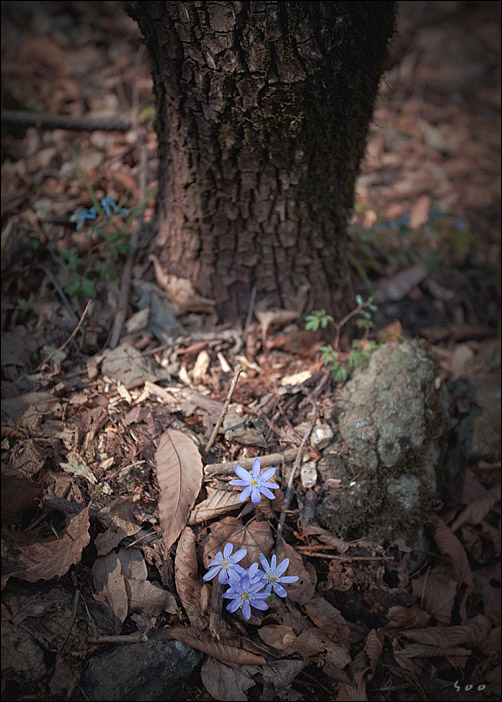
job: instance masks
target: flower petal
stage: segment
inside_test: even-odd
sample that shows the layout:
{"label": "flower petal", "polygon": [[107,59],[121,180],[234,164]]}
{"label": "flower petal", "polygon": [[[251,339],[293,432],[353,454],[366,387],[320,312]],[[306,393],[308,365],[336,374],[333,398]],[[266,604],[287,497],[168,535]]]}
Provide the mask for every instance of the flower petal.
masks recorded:
{"label": "flower petal", "polygon": [[271,559],[271,569],[275,571],[276,570],[277,560],[277,556],[274,554]]}
{"label": "flower petal", "polygon": [[206,573],[203,577],[203,580],[206,581],[212,580],[218,573],[221,569],[217,567],[218,568],[213,568]]}
{"label": "flower petal", "polygon": [[[260,487],[260,492],[266,497],[270,499],[275,499],[275,495],[266,487],[262,487],[264,486]],[[259,499],[258,502],[260,501]]]}
{"label": "flower petal", "polygon": [[240,503],[246,500],[249,496],[250,495],[253,488],[249,485],[243,490],[239,498]]}
{"label": "flower petal", "polygon": [[267,560],[263,554],[261,553],[260,552],[259,557],[260,561],[263,569],[264,569],[265,572],[269,570],[269,564]]}
{"label": "flower petal", "polygon": [[257,487],[253,487],[251,491],[251,499],[252,503],[256,505],[260,503],[261,499],[260,495],[260,491]]}
{"label": "flower petal", "polygon": [[235,599],[227,605],[226,609],[232,613],[239,609],[240,603],[238,599]]}
{"label": "flower petal", "polygon": [[271,489],[277,489],[280,487],[277,484],[269,481],[265,481],[267,482],[260,483],[263,487],[267,487]]}
{"label": "flower petal", "polygon": [[286,571],[289,565],[289,560],[290,559],[286,558],[277,566],[276,571],[276,575],[280,575]]}
{"label": "flower petal", "polygon": [[250,479],[244,480],[234,479],[228,482],[230,483],[228,484],[232,485],[244,487],[250,484]]}
{"label": "flower petal", "polygon": [[248,601],[243,601],[242,606],[242,614],[245,619],[249,621],[251,613],[250,605]]}
{"label": "flower petal", "polygon": [[224,584],[229,583],[228,572],[229,571],[225,572],[225,570],[221,569],[218,577],[218,581],[220,584]]}
{"label": "flower petal", "polygon": [[237,474],[239,478],[246,481],[246,485],[247,484],[251,481],[251,477],[250,473],[241,467],[239,466],[235,466],[233,471]]}
{"label": "flower petal", "polygon": [[283,598],[287,596],[287,591],[281,585],[276,582],[274,583],[273,584],[273,589],[275,593],[279,596]]}
{"label": "flower petal", "polygon": [[260,475],[261,479],[265,481],[267,480],[275,474],[276,470],[276,468],[270,468],[266,470]]}
{"label": "flower petal", "polygon": [[269,606],[265,601],[261,600],[257,600],[252,602],[253,607],[260,610],[266,610],[270,607]]}
{"label": "flower petal", "polygon": [[279,582],[284,583],[291,583],[295,582],[299,580],[299,577],[297,576],[281,576]]}
{"label": "flower petal", "polygon": [[241,560],[244,558],[247,553],[247,549],[239,549],[232,557],[232,561],[235,565],[236,564]]}
{"label": "flower petal", "polygon": [[228,560],[232,552],[233,548],[233,547],[232,543],[228,542],[225,546],[223,550],[223,555],[226,561],[227,560]]}
{"label": "flower petal", "polygon": [[259,475],[260,471],[260,459],[258,456],[254,461],[252,469],[252,478],[257,479]]}

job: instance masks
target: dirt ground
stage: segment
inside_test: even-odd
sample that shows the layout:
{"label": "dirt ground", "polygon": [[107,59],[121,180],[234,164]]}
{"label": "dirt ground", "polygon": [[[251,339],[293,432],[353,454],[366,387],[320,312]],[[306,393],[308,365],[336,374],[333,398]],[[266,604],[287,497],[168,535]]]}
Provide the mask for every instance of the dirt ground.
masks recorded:
{"label": "dirt ground", "polygon": [[[400,2],[399,28],[380,91],[348,233],[353,285],[362,302],[371,295],[376,307],[355,348],[349,326],[332,338],[305,328],[311,310],[250,311],[247,320],[218,325],[212,316],[166,298],[164,272],[148,256],[156,181],[155,112],[147,58],[137,28],[118,2],[2,2],[2,698],[9,700],[101,699],[107,671],[90,684],[90,666],[116,650],[136,652],[161,632],[169,656],[201,652],[176,684],[162,670],[147,676],[150,653],[144,653],[146,676],[177,692],[179,700],[500,700],[500,2]],[[437,356],[439,382],[448,388],[451,424],[442,504],[424,525],[432,544],[415,570],[403,541],[385,546],[327,531],[314,520],[313,507],[323,487],[315,467],[334,445],[344,455],[332,417],[342,388],[375,345],[424,338]],[[275,597],[268,612],[254,610],[249,621],[222,610],[220,591],[202,578],[216,552],[229,543],[247,548],[249,563],[261,553],[289,559],[288,575],[299,575],[286,599]],[[275,499],[255,508],[228,487],[235,464],[249,468],[259,456],[263,468],[277,466]],[[117,206],[93,220],[92,193],[99,203],[113,195]]]}

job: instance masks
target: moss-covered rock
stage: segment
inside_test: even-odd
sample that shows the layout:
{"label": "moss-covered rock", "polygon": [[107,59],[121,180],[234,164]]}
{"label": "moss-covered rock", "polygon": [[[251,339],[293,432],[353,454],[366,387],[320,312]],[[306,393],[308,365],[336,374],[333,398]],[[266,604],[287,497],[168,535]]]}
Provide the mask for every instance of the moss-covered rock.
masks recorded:
{"label": "moss-covered rock", "polygon": [[414,550],[426,549],[425,528],[432,508],[439,503],[444,470],[443,463],[449,420],[447,392],[438,375],[435,355],[422,341],[396,344],[385,344],[372,354],[368,366],[355,372],[340,394],[338,424],[340,436],[348,451],[340,452],[340,444],[327,450],[317,467],[323,480],[323,496],[318,508],[318,517],[324,526],[343,538],[367,537],[386,545],[403,538]]}

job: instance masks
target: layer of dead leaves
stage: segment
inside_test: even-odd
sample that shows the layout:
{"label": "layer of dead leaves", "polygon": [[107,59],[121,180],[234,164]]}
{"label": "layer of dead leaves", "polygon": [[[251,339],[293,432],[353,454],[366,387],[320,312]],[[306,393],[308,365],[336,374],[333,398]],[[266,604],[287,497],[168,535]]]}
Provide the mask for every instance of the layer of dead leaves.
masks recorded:
{"label": "layer of dead leaves", "polygon": [[[34,269],[28,243],[36,238],[44,247],[57,230],[56,244],[84,251],[87,243],[66,225],[72,211],[88,204],[85,189],[66,151],[72,142],[98,195],[138,195],[136,130],[124,134],[45,132],[29,128],[21,140],[7,136],[3,144],[7,158],[2,165],[2,292],[7,323],[2,325],[2,644],[9,653],[3,676],[22,699],[71,699],[86,661],[100,649],[99,638],[167,628],[171,636],[207,654],[199,675],[204,687],[194,697],[220,700],[275,699],[434,699],[451,697],[456,680],[482,687],[487,700],[500,696],[499,462],[467,464],[446,509],[430,518],[433,548],[418,572],[410,573],[408,551],[399,541],[387,550],[366,541],[346,542],[316,525],[310,509],[316,494],[315,465],[321,455],[334,402],[329,383],[318,362],[311,336],[293,324],[275,338],[271,331],[298,320],[299,310],[259,311],[244,338],[240,329],[198,330],[196,320],[183,320],[186,335],[155,353],[156,333],[132,316],[119,348],[96,354],[117,310],[118,292],[112,283],[93,305],[80,340],[35,372],[40,362],[67,338],[74,325],[43,270]],[[363,224],[368,230],[377,218],[411,214],[410,225],[420,239],[429,212],[435,205],[473,223],[487,245],[477,252],[490,261],[499,251],[485,231],[496,218],[499,132],[492,115],[498,108],[496,86],[472,79],[473,99],[452,99],[439,88],[461,76],[439,60],[437,28],[407,48],[383,89],[357,199],[364,205]],[[15,21],[3,49],[3,83],[13,99],[22,102],[30,94],[33,107],[48,113],[106,115],[131,107],[134,80],[141,100],[151,104],[151,82],[146,65],[136,72],[137,43],[122,40],[138,30],[115,3],[92,4],[73,3],[81,28],[76,35],[39,9],[28,22]],[[422,334],[436,347],[445,381],[471,372],[492,333],[489,316],[479,319],[465,276],[438,281],[420,264],[386,267],[377,287],[381,302],[418,304],[426,296],[442,311],[441,325],[423,324]],[[248,549],[247,566],[261,554],[290,558],[289,572],[300,576],[285,600],[276,599],[266,613],[254,613],[249,623],[225,612],[218,585],[201,580],[209,561],[228,542]],[[256,514],[228,485],[233,465],[275,453],[281,491]],[[318,403],[319,421],[302,458],[315,472],[302,471],[283,541],[275,536],[290,470],[309,423],[312,399]],[[203,449],[218,418],[236,362],[245,368],[212,455]],[[150,295],[150,313],[163,292],[143,280],[147,261],[134,270],[137,295]],[[139,121],[150,156],[149,184],[155,177],[155,136],[147,117]],[[483,20],[479,26],[492,69],[495,27]],[[461,263],[466,255],[442,240],[437,250]],[[453,32],[451,54],[462,56],[466,45]],[[37,215],[43,208],[50,212],[51,235]],[[384,331],[387,338],[404,333],[398,321]],[[106,52],[97,49],[97,41],[109,41]],[[437,63],[426,64],[431,51]]]}

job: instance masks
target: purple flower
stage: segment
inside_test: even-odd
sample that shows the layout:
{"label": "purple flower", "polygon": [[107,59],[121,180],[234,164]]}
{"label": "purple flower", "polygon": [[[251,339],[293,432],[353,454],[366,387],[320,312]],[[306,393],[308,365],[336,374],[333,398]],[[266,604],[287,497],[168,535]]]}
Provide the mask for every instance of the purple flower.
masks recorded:
{"label": "purple flower", "polygon": [[250,494],[252,503],[256,505],[261,502],[260,493],[270,499],[276,499],[270,489],[278,489],[278,485],[271,482],[266,482],[276,473],[276,468],[272,468],[265,470],[260,476],[260,459],[256,458],[253,464],[251,473],[239,466],[235,466],[234,471],[239,478],[230,481],[229,485],[235,485],[245,487],[239,499],[242,503]]}
{"label": "purple flower", "polygon": [[229,571],[229,576],[230,588],[221,596],[225,598],[233,600],[227,605],[226,609],[232,613],[241,608],[243,617],[248,621],[251,614],[251,606],[261,610],[268,610],[268,605],[265,601],[268,597],[270,593],[269,591],[262,592],[264,585],[260,571],[257,571],[259,565],[255,563],[249,569],[240,574],[233,571]]}
{"label": "purple flower", "polygon": [[280,583],[291,583],[295,582],[299,579],[298,576],[284,576],[282,575],[287,569],[289,565],[289,559],[284,559],[278,566],[276,555],[273,555],[270,562],[270,566],[264,555],[260,553],[260,561],[265,573],[261,579],[266,586],[269,594],[273,588],[274,593],[281,597],[287,597],[287,592],[285,589]]}
{"label": "purple flower", "polygon": [[238,565],[238,562],[244,558],[248,549],[239,549],[236,553],[232,555],[233,545],[227,542],[223,550],[223,554],[220,550],[208,566],[209,570],[203,577],[204,581],[209,581],[219,574],[218,579],[219,583],[228,583],[230,573],[241,573],[245,572],[244,568]]}

